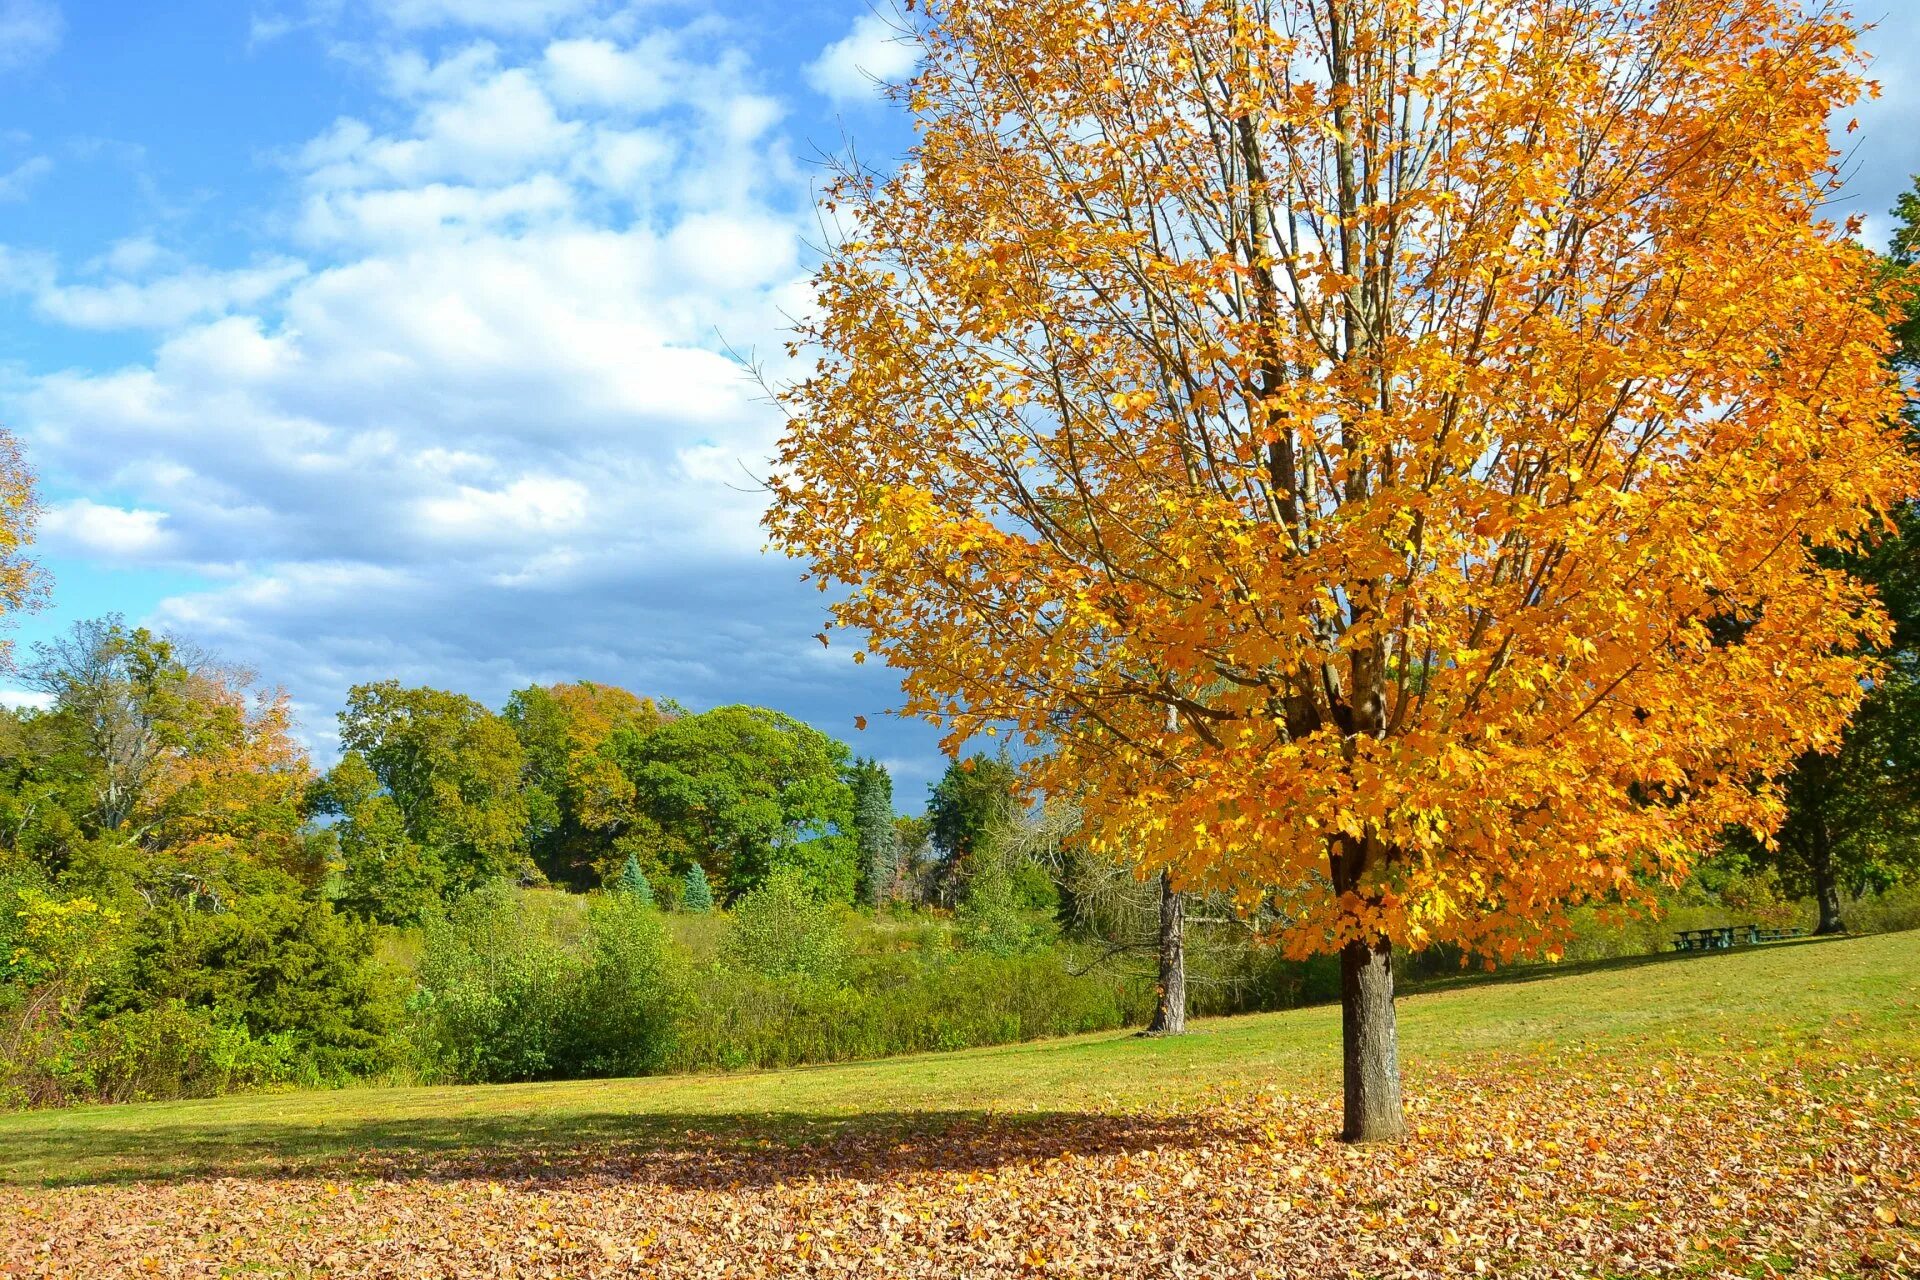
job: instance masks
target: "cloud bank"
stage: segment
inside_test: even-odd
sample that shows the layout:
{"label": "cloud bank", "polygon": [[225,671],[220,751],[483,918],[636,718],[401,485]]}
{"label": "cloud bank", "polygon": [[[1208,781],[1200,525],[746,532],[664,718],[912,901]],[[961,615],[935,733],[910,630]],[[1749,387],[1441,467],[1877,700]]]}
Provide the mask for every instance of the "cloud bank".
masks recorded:
{"label": "cloud bank", "polygon": [[[31,254],[0,255],[0,282],[50,325],[152,333],[152,356],[116,368],[56,370],[15,387],[8,408],[55,493],[43,527],[46,548],[111,569],[161,565],[204,584],[165,600],[152,620],[234,655],[294,689],[323,750],[334,707],[352,682],[394,675],[498,698],[526,681],[599,677],[699,705],[743,699],[781,705],[842,736],[892,701],[891,684],[815,643],[822,608],[794,565],[762,554],[757,485],[781,423],[735,353],[753,351],[779,374],[787,318],[807,305],[803,239],[813,209],[806,171],[793,160],[779,99],[716,23],[622,33],[603,24],[525,39],[585,7],[557,0],[411,0],[384,10],[399,35],[374,58],[375,98],[271,159],[281,175],[280,249],[242,267],[209,268],[139,235],[72,266]],[[926,737],[856,745],[913,756]]]}

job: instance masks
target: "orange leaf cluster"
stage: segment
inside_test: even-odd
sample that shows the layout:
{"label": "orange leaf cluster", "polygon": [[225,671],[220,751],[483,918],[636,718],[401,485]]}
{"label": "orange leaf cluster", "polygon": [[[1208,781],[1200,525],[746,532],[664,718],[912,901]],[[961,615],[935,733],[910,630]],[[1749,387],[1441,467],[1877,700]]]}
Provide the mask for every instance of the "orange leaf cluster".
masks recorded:
{"label": "orange leaf cluster", "polygon": [[814,375],[794,388],[768,528],[838,594],[834,615],[903,672],[909,712],[949,723],[953,742],[1009,724],[1039,750],[1035,784],[1080,799],[1090,839],[1190,887],[1228,890],[1279,913],[1298,952],[1370,937],[1417,947],[1444,940],[1493,957],[1550,946],[1574,903],[1641,899],[1730,823],[1768,830],[1781,815],[1771,778],[1799,753],[1833,746],[1867,674],[1855,652],[1886,625],[1872,595],[1816,555],[1872,535],[1917,477],[1890,427],[1898,401],[1871,260],[1819,211],[1835,177],[1824,121],[1863,88],[1848,23],[1790,0],[1377,0],[932,0],[922,73],[907,91],[921,130],[908,164],[888,182],[850,171],[831,196],[843,222],[794,350],[817,354]]}
{"label": "orange leaf cluster", "polygon": [[203,865],[206,854],[236,854],[255,862],[293,868],[308,856],[302,839],[304,794],[314,776],[308,754],[297,738],[290,699],[284,690],[259,690],[248,672],[210,667],[192,673],[175,705],[166,748],[157,761],[151,784],[132,820],[148,848],[191,865]]}
{"label": "orange leaf cluster", "polygon": [[542,691],[552,699],[564,754],[564,774],[560,780],[570,811],[576,814],[583,826],[593,830],[618,829],[633,820],[634,785],[629,777],[605,754],[604,745],[617,730],[630,729],[643,732],[658,726],[664,717],[651,699],[644,699],[620,687],[587,681],[548,686]]}

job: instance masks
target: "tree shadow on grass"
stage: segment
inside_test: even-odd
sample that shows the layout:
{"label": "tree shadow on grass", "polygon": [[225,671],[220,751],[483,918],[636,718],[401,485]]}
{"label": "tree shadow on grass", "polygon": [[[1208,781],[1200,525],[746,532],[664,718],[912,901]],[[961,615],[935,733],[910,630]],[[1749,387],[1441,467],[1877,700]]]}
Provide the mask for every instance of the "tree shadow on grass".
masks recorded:
{"label": "tree shadow on grass", "polygon": [[1050,1159],[1189,1147],[1231,1139],[1238,1126],[1218,1113],[1171,1116],[1069,1112],[998,1114],[975,1110],[867,1113],[854,1117],[789,1114],[670,1115],[630,1113],[365,1121],[348,1118],[315,1125],[248,1124],[228,1131],[184,1124],[79,1132],[58,1127],[0,1133],[0,1170],[59,1170],[50,1176],[6,1179],[56,1187],[157,1180],[254,1179],[486,1179],[528,1189],[586,1182],[647,1182],[676,1189],[720,1189],[827,1178],[873,1181],[923,1173],[964,1173]]}

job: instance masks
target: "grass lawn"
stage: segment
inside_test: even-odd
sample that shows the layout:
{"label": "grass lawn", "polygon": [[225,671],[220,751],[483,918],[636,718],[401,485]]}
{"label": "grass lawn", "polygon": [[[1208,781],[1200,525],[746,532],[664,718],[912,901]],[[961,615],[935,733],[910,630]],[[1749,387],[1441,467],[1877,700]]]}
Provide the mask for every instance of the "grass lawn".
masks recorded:
{"label": "grass lawn", "polygon": [[[546,1084],[298,1093],[0,1116],[0,1214],[15,1207],[34,1228],[0,1243],[0,1260],[73,1276],[150,1268],[182,1274],[402,1274],[409,1246],[457,1271],[485,1253],[489,1275],[827,1274],[851,1257],[872,1274],[1366,1274],[1652,1275],[1895,1274],[1920,1261],[1910,1225],[1920,1209],[1920,934],[1900,934],[1462,978],[1405,995],[1399,1014],[1415,1137],[1402,1149],[1357,1151],[1326,1141],[1337,1122],[1337,1009],[1204,1021],[1186,1038],[1153,1041],[1120,1034],[772,1073]],[[1272,1249],[1312,1237],[1318,1251],[1289,1263]]]}

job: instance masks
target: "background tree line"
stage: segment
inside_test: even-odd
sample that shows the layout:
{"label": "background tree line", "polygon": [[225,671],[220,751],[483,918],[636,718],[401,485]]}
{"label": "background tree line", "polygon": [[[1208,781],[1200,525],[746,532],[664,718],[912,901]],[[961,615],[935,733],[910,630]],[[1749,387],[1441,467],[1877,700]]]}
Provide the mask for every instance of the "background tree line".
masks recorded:
{"label": "background tree line", "polygon": [[[1184,896],[1083,845],[1071,796],[1029,803],[1006,756],[977,754],[951,763],[916,817],[896,814],[889,772],[821,732],[766,708],[724,707],[702,713],[591,682],[525,688],[497,712],[462,694],[383,682],[356,687],[340,717],[341,757],[320,773],[299,744],[284,695],[194,646],[107,617],[36,647],[20,670],[46,705],[0,712],[0,1094],[14,1104],[201,1093],[248,1086],[374,1078],[498,1079],[781,1064],[964,1045],[1133,1024],[1177,1033],[1188,1013],[1266,1009],[1335,995],[1339,976],[1330,961],[1286,961],[1227,899]],[[1795,809],[1777,846],[1734,841],[1671,903],[1676,921],[1817,913],[1819,894],[1799,828],[1824,823],[1836,893],[1863,926],[1920,922],[1920,904],[1893,892],[1914,868],[1914,717],[1903,712],[1908,652],[1895,642],[1885,678],[1840,754],[1813,761],[1794,782]],[[1610,926],[1595,917],[1577,955],[1657,948],[1659,929]]]}

